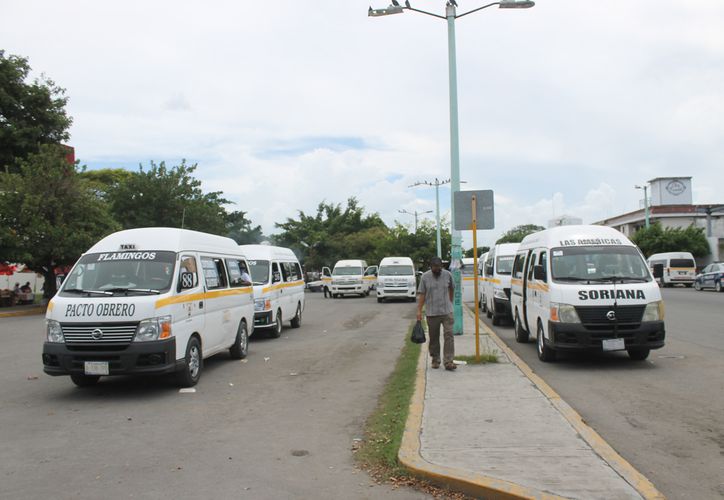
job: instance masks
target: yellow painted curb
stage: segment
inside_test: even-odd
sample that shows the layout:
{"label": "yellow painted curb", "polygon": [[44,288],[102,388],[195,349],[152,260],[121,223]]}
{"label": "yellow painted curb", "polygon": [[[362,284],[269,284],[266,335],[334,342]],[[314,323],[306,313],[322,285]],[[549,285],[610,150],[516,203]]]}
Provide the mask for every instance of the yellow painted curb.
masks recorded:
{"label": "yellow painted curb", "polygon": [[457,469],[436,465],[428,462],[420,455],[420,436],[421,432],[426,382],[426,373],[427,351],[426,347],[421,350],[417,368],[415,389],[411,402],[409,412],[398,455],[401,464],[415,475],[440,486],[463,492],[474,497],[495,500],[515,500],[524,499],[547,500],[558,500],[562,497],[540,492],[509,482]]}
{"label": "yellow painted curb", "polygon": [[34,307],[27,310],[17,311],[4,312],[0,312],[0,318],[29,316],[39,314],[43,314],[46,312],[46,308],[43,305],[38,307]]}
{"label": "yellow painted curb", "polygon": [[[637,491],[644,498],[648,500],[659,500],[666,499],[664,495],[656,489],[654,485],[611,447],[596,431],[586,424],[582,417],[569,405],[562,399],[560,395],[528,366],[487,324],[481,320],[480,323],[496,344],[508,357],[531,381],[549,400],[553,405],[579,434],[604,461]],[[472,314],[468,308],[468,313]]]}

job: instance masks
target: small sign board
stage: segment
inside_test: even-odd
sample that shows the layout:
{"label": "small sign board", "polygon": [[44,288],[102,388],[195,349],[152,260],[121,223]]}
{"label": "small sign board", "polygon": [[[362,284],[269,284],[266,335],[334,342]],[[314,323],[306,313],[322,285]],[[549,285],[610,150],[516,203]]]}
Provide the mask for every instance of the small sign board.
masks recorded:
{"label": "small sign board", "polygon": [[476,195],[476,201],[477,229],[494,229],[494,195],[493,190],[479,190],[477,191],[459,191],[454,193],[454,206],[455,230],[472,230],[472,196]]}

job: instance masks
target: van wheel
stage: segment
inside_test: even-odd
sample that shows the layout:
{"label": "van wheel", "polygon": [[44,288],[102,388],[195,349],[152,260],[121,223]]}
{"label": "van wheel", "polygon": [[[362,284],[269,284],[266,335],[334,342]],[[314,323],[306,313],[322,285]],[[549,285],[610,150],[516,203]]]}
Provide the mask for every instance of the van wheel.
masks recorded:
{"label": "van wheel", "polygon": [[538,357],[541,361],[546,362],[554,362],[556,359],[556,351],[545,345],[543,326],[539,322],[538,326],[537,337],[537,349]]}
{"label": "van wheel", "polygon": [[516,311],[514,322],[515,339],[519,343],[528,343],[530,335],[522,326],[519,315]]}
{"label": "van wheel", "polygon": [[302,310],[301,303],[298,303],[298,305],[296,311],[295,316],[292,318],[290,323],[292,328],[298,328],[301,326],[302,320]]}
{"label": "van wheel", "polygon": [[81,387],[90,387],[96,385],[100,378],[100,376],[96,375],[75,374],[71,374],[70,377],[72,381],[76,386]]}
{"label": "van wheel", "polygon": [[631,348],[627,349],[628,354],[631,359],[638,361],[642,361],[648,358],[651,349],[643,347],[645,348]]}
{"label": "van wheel", "polygon": [[281,336],[283,328],[283,319],[281,310],[280,309],[277,311],[276,318],[276,323],[274,329],[272,330],[271,337],[274,338],[278,338]]}
{"label": "van wheel", "polygon": [[243,359],[247,357],[248,351],[248,328],[246,322],[242,320],[240,324],[234,344],[230,347],[230,355],[232,359]]}
{"label": "van wheel", "polygon": [[197,384],[200,378],[203,364],[201,346],[197,337],[193,336],[189,341],[186,350],[184,366],[181,371],[177,372],[176,377],[178,385],[182,387],[191,387]]}

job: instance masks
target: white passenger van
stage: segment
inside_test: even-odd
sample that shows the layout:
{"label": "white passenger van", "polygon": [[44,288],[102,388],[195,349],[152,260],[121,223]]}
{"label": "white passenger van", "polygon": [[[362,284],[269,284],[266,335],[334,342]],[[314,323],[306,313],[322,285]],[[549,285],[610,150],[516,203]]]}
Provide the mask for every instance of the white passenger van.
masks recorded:
{"label": "white passenger van", "polygon": [[651,255],[647,260],[649,267],[654,275],[663,287],[669,287],[678,284],[684,284],[688,287],[693,286],[696,276],[696,265],[694,257],[690,252],[669,252]]}
{"label": "white passenger van", "polygon": [[[476,278],[479,279],[479,275],[474,268],[474,258],[461,258],[462,265],[461,270],[462,300],[466,303],[475,303],[474,286],[474,282]],[[479,289],[482,285],[479,280]]]}
{"label": "white passenger van", "polygon": [[240,249],[248,259],[249,268],[254,287],[254,321],[255,331],[268,330],[273,338],[281,337],[284,319],[289,319],[292,328],[300,328],[305,304],[305,285],[301,267],[297,258],[293,251],[287,248],[268,245],[241,245]]}
{"label": "white passenger van", "polygon": [[490,252],[486,252],[480,256],[479,261],[479,268],[480,282],[478,302],[477,306],[483,312],[487,312],[486,299],[486,287],[487,277],[485,274],[485,263]]}
{"label": "white passenger van", "polygon": [[531,335],[536,339],[538,356],[543,361],[554,361],[558,351],[588,349],[608,351],[626,350],[632,359],[641,360],[648,358],[650,350],[663,347],[665,338],[664,309],[660,291],[649,270],[639,249],[621,233],[612,228],[602,226],[574,225],[552,228],[529,235],[521,243],[513,266],[512,289],[512,301],[516,341],[526,343]]}
{"label": "white passenger van", "polygon": [[[333,298],[350,294],[364,296],[369,295],[371,289],[374,285],[376,266],[368,267],[366,261],[353,259],[355,260],[341,260],[336,263],[331,273],[331,280],[327,286],[330,293]],[[367,279],[370,275],[374,279]]]}
{"label": "white passenger van", "polygon": [[383,302],[387,299],[404,299],[415,302],[416,298],[416,291],[417,287],[415,269],[412,259],[408,257],[385,257],[380,262],[378,271],[376,292],[378,302]]}
{"label": "white passenger van", "polygon": [[519,243],[504,243],[495,245],[488,253],[485,261],[484,278],[486,305],[485,310],[488,318],[492,318],[493,325],[500,325],[503,319],[512,320],[510,296],[511,296],[511,275],[513,263],[519,247]]}
{"label": "white passenger van", "polygon": [[179,383],[184,386],[194,386],[200,378],[204,358],[229,350],[232,358],[240,359],[247,356],[248,338],[253,328],[254,308],[252,283],[242,281],[242,269],[246,264],[244,255],[232,239],[193,231],[169,228],[142,228],[122,231],[107,236],[91,247],[77,262],[56,295],[48,305],[46,316],[47,334],[42,356],[45,374],[68,375],[77,386],[94,385],[101,376],[176,372]]}

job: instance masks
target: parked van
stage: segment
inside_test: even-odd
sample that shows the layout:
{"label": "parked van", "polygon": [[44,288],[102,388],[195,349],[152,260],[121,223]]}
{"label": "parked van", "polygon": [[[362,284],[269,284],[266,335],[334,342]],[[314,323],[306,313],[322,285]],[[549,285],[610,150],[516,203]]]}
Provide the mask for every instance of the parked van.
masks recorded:
{"label": "parked van", "polygon": [[329,268],[323,268],[323,275],[328,275],[332,278],[328,282],[327,288],[332,297],[336,298],[343,295],[356,295],[367,296],[376,281],[376,275],[377,266],[368,267],[366,261],[362,260],[340,260],[335,265],[330,274]]}
{"label": "parked van", "polygon": [[254,288],[254,321],[255,331],[267,331],[275,338],[280,337],[283,329],[283,321],[288,318],[292,328],[300,328],[305,304],[305,285],[301,267],[297,258],[293,251],[287,248],[268,245],[241,245],[240,248],[248,260]]}
{"label": "parked van", "polygon": [[516,341],[526,343],[531,335],[536,339],[538,356],[543,361],[554,361],[558,351],[588,349],[608,351],[626,350],[632,359],[641,360],[648,358],[650,350],[663,347],[665,339],[664,308],[660,292],[639,249],[627,238],[615,229],[602,226],[579,225],[555,227],[529,235],[521,243],[513,265],[512,300]]}
{"label": "parked van", "polygon": [[474,258],[464,258],[460,260],[462,261],[461,274],[462,300],[466,303],[475,303],[476,300],[474,292],[474,284],[475,278],[479,280],[479,288],[482,288],[482,282],[478,279],[480,278],[479,273],[474,268]]}
{"label": "parked van", "polygon": [[94,385],[101,376],[176,372],[180,386],[191,386],[198,383],[205,359],[227,349],[235,360],[246,357],[249,336],[253,329],[254,308],[252,285],[242,279],[242,270],[247,264],[243,254],[233,239],[192,231],[169,228],[143,228],[121,231],[107,236],[91,247],[76,263],[56,295],[49,303],[46,314],[47,334],[42,356],[45,374],[68,375],[77,386]]}
{"label": "parked van", "polygon": [[486,252],[480,256],[479,261],[479,268],[480,282],[478,302],[477,306],[483,312],[487,312],[486,299],[486,293],[485,295],[486,287],[487,277],[485,273],[485,263],[490,252]]}
{"label": "parked van", "polygon": [[696,264],[693,255],[688,252],[670,252],[651,255],[647,261],[649,267],[654,275],[663,287],[669,287],[679,283],[684,284],[688,287],[693,286],[696,276]]}
{"label": "parked van", "polygon": [[408,257],[385,257],[380,262],[378,271],[376,292],[378,302],[383,302],[387,299],[404,299],[415,302],[416,298],[416,293],[417,287],[415,269],[412,259]]}
{"label": "parked van", "polygon": [[485,310],[488,318],[492,318],[493,325],[499,325],[503,319],[512,320],[510,296],[511,296],[511,275],[513,263],[519,246],[519,243],[501,243],[490,249],[485,260],[484,280],[486,304]]}

